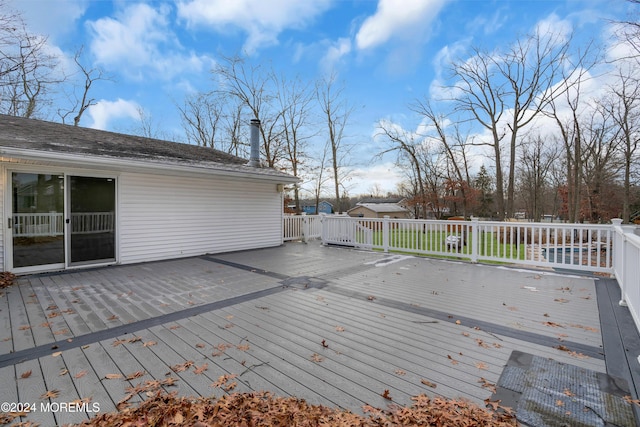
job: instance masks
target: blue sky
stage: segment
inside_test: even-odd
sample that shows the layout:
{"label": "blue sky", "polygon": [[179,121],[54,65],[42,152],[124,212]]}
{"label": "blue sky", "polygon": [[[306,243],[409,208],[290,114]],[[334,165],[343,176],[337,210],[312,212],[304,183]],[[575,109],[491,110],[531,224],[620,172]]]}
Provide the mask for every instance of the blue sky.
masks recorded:
{"label": "blue sky", "polygon": [[464,58],[473,46],[491,50],[506,46],[543,23],[553,29],[570,28],[578,41],[592,38],[599,44],[608,44],[608,20],[626,19],[633,6],[622,0],[493,1],[471,0],[178,0],[174,1],[96,0],[10,0],[9,4],[22,11],[30,31],[48,35],[51,49],[71,59],[78,48],[84,44],[85,63],[101,66],[114,80],[98,82],[91,94],[99,101],[83,118],[81,125],[126,133],[138,127],[138,108],[143,109],[159,132],[179,139],[182,131],[175,104],[180,104],[188,93],[213,88],[210,70],[222,56],[246,52],[253,63],[270,63],[275,70],[312,81],[333,70],[345,87],[346,98],[355,108],[347,133],[351,143],[358,147],[352,152],[354,173],[350,187],[350,194],[366,193],[374,183],[391,192],[400,178],[393,170],[393,157],[370,160],[382,148],[373,138],[378,120],[387,119],[408,127],[417,126],[419,122],[406,106],[415,99],[432,96],[434,89],[442,79],[446,63],[450,58]]}

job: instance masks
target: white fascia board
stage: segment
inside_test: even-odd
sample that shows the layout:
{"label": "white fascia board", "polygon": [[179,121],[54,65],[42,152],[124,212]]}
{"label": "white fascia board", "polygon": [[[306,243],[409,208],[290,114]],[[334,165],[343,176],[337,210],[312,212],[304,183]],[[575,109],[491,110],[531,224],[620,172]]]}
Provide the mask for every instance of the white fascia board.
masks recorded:
{"label": "white fascia board", "polygon": [[188,176],[201,176],[205,175],[233,177],[249,179],[258,179],[278,183],[295,183],[301,180],[293,176],[280,176],[263,173],[253,173],[249,170],[245,171],[239,170],[209,168],[195,165],[190,166],[172,163],[161,163],[150,160],[144,160],[124,159],[111,157],[107,158],[77,154],[57,152],[45,152],[8,147],[0,147],[0,153],[9,157],[53,164],[60,166],[81,167],[88,167],[119,171],[152,173],[165,175]]}

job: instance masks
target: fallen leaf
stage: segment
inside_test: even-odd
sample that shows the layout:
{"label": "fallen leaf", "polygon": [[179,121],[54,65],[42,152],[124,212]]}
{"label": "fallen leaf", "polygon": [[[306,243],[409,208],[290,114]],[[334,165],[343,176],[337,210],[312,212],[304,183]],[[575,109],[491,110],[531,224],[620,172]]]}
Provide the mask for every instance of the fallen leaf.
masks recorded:
{"label": "fallen leaf", "polygon": [[148,341],[143,343],[143,347],[148,347],[152,346],[157,345],[157,342],[155,341]]}
{"label": "fallen leaf", "polygon": [[376,297],[374,296],[369,296],[366,298],[370,301],[372,301],[376,299]]}
{"label": "fallen leaf", "polygon": [[558,298],[553,300],[556,302],[563,303],[568,303],[569,301],[569,300],[562,298]]}
{"label": "fallen leaf", "polygon": [[57,398],[59,395],[59,390],[54,389],[48,391],[39,397],[42,399],[42,400],[52,398],[50,399]]}
{"label": "fallen leaf", "polygon": [[47,315],[47,318],[54,318],[60,315],[60,313],[58,312],[52,312]]}
{"label": "fallen leaf", "polygon": [[84,377],[89,372],[86,370],[82,370],[80,371],[74,375],[74,378],[78,379]]}
{"label": "fallen leaf", "polygon": [[22,330],[27,330],[31,329],[31,326],[27,325],[22,325],[24,326],[21,326],[17,329]]}
{"label": "fallen leaf", "polygon": [[573,397],[576,395],[567,388],[565,388],[563,392],[563,394],[569,397]]}
{"label": "fallen leaf", "polygon": [[182,327],[179,325],[173,325],[169,327],[170,330],[174,330]]}
{"label": "fallen leaf", "polygon": [[201,343],[198,343],[194,346],[197,348],[202,349],[206,347],[205,344]]}
{"label": "fallen leaf", "polygon": [[484,403],[494,411],[497,411],[500,405],[501,401],[502,400],[492,401],[488,398],[484,400]]}
{"label": "fallen leaf", "polygon": [[557,401],[556,399],[556,406],[564,406],[565,404],[562,400],[558,399]]}
{"label": "fallen leaf", "polygon": [[453,365],[457,365],[459,362],[457,360],[453,359],[454,358],[450,355],[447,355],[447,357],[451,362]]}
{"label": "fallen leaf", "polygon": [[139,378],[145,375],[145,372],[143,371],[136,371],[126,376],[127,381],[128,380],[131,380]]}
{"label": "fallen leaf", "polygon": [[399,369],[398,369],[394,371],[396,375],[398,375],[402,376],[406,375],[406,371]]}
{"label": "fallen leaf", "polygon": [[28,371],[23,372],[20,377],[23,379],[29,378],[31,376],[32,372],[32,370],[28,370]]}
{"label": "fallen leaf", "polygon": [[455,323],[457,325],[461,325],[462,322],[460,320],[456,320]]}
{"label": "fallen leaf", "polygon": [[57,351],[59,352],[54,352],[52,355],[52,357],[57,357],[61,355],[62,353],[62,351]]}
{"label": "fallen leaf", "polygon": [[105,379],[113,380],[116,379],[122,379],[124,375],[116,373],[112,373],[110,374],[106,374],[104,378]]}
{"label": "fallen leaf", "polygon": [[246,344],[242,345],[237,345],[236,348],[241,351],[248,351],[250,349],[250,345],[249,344]]}
{"label": "fallen leaf", "polygon": [[205,363],[199,367],[196,366],[194,369],[194,374],[198,375],[208,370],[208,363]]}
{"label": "fallen leaf", "polygon": [[335,329],[336,332],[344,332],[345,330],[345,328],[341,326],[336,326]]}
{"label": "fallen leaf", "polygon": [[107,318],[106,320],[111,321],[117,320],[119,317],[117,315],[113,314],[113,315]]}
{"label": "fallen leaf", "polygon": [[482,370],[486,370],[488,369],[488,365],[486,363],[482,362],[476,362],[475,364],[476,368]]}
{"label": "fallen leaf", "polygon": [[69,373],[69,371],[68,370],[63,368],[63,370],[62,368],[58,375],[61,376],[63,376]]}
{"label": "fallen leaf", "polygon": [[466,337],[469,337],[470,335],[470,334],[466,332],[462,332],[461,334]]}
{"label": "fallen leaf", "polygon": [[39,325],[41,327],[51,327],[51,323],[49,322],[44,322]]}
{"label": "fallen leaf", "polygon": [[484,341],[480,339],[475,339],[476,343],[483,348],[489,348],[490,346],[484,342]]}
{"label": "fallen leaf", "polygon": [[388,400],[393,400],[388,389],[385,389],[383,393],[380,395],[384,398]]}
{"label": "fallen leaf", "polygon": [[321,343],[323,347],[324,348],[328,348],[329,346],[326,342],[326,341],[324,338]]}
{"label": "fallen leaf", "polygon": [[126,340],[117,340],[112,343],[112,346],[116,347],[122,344],[128,343],[130,341]]}
{"label": "fallen leaf", "polygon": [[311,360],[314,362],[319,363],[323,361],[324,359],[324,358],[316,353],[315,353],[311,356]]}
{"label": "fallen leaf", "polygon": [[421,383],[427,386],[432,388],[436,388],[437,386],[438,385],[425,379],[421,379]]}

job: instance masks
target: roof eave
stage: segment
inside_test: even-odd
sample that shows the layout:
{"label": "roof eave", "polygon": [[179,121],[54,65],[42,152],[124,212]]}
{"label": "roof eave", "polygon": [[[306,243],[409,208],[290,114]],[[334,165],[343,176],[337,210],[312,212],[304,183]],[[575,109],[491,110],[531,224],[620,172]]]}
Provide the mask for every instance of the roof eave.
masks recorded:
{"label": "roof eave", "polygon": [[196,164],[190,165],[168,162],[156,162],[148,160],[127,159],[108,157],[101,157],[59,152],[46,152],[5,146],[0,148],[0,154],[14,158],[40,162],[56,163],[62,166],[80,167],[85,168],[90,167],[120,171],[156,173],[182,175],[195,175],[222,176],[263,180],[278,183],[295,183],[301,180],[296,177],[275,172],[271,174],[252,170],[247,166],[245,170],[236,170],[222,166],[218,168],[210,168]]}

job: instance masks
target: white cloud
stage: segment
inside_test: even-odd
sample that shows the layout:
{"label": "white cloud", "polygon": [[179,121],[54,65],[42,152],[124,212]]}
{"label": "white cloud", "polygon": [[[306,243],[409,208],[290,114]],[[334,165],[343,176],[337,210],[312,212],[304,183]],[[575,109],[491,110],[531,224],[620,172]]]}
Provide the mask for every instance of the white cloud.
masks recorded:
{"label": "white cloud", "polygon": [[353,180],[349,184],[349,193],[353,195],[362,195],[370,193],[373,186],[376,185],[385,193],[390,192],[396,192],[399,184],[406,179],[403,173],[394,163],[383,163],[366,167],[354,169],[351,175]]}
{"label": "white cloud", "polygon": [[573,26],[570,20],[566,19],[562,19],[556,14],[554,13],[543,19],[537,22],[534,29],[534,33],[544,39],[549,38],[549,40],[558,44],[566,43],[572,35],[573,31]]}
{"label": "white cloud", "polygon": [[413,39],[416,35],[425,31],[432,23],[448,0],[379,0],[376,13],[365,20],[356,35],[356,44],[359,50],[370,49],[385,43],[396,36],[405,39]]}
{"label": "white cloud", "polygon": [[135,4],[127,7],[114,17],[101,18],[95,21],[89,21],[87,24],[93,36],[90,47],[98,63],[118,68],[123,73],[129,77],[141,79],[152,73],[154,78],[169,79],[185,71],[197,72],[201,71],[214,62],[206,56],[198,56],[193,53],[185,53],[175,34],[170,28],[169,16],[170,12],[170,6],[163,4],[156,9],[146,4]]}
{"label": "white cloud", "polygon": [[8,4],[10,7],[21,12],[30,30],[36,33],[48,36],[54,43],[60,36],[65,35],[75,30],[76,21],[80,19],[84,14],[89,4],[88,0],[39,1],[38,1],[11,0]]}
{"label": "white cloud", "polygon": [[93,122],[88,127],[95,129],[107,130],[111,121],[119,119],[131,119],[138,120],[140,107],[135,101],[124,100],[119,98],[117,101],[100,100],[86,111]]}
{"label": "white cloud", "polygon": [[330,45],[321,61],[321,67],[325,73],[329,73],[333,71],[337,63],[339,63],[342,58],[350,53],[352,49],[351,42],[351,38],[340,38],[335,42]]}
{"label": "white cloud", "polygon": [[200,26],[209,27],[218,32],[222,32],[238,28],[249,34],[244,47],[247,52],[252,52],[261,47],[278,44],[278,34],[289,28],[302,28],[310,21],[330,7],[332,0],[315,0],[311,1],[289,0],[276,0],[272,1],[256,0],[184,0],[177,3],[178,16],[186,21],[189,26]]}

